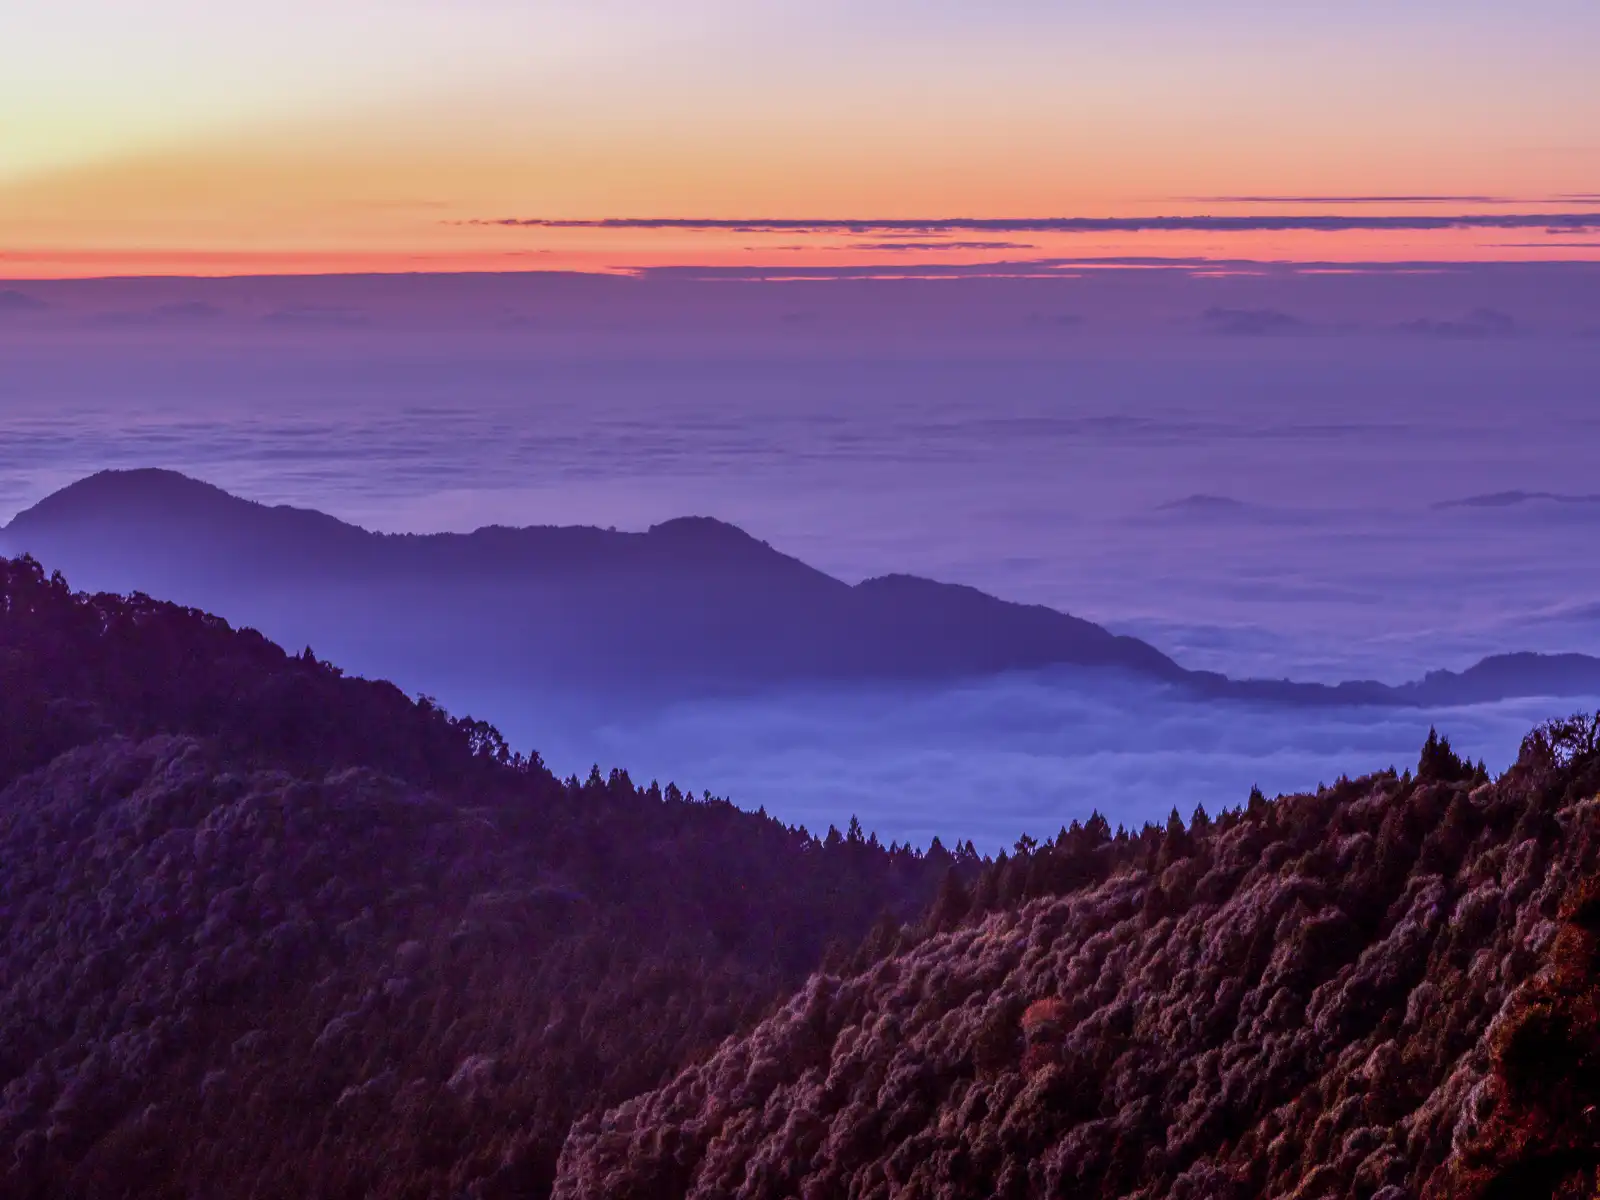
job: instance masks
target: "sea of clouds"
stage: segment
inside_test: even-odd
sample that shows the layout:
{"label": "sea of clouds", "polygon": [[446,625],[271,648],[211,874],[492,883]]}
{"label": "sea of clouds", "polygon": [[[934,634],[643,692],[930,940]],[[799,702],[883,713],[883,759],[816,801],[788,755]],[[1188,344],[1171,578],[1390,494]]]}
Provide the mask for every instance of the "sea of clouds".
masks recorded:
{"label": "sea of clouds", "polygon": [[[1439,291],[1391,302],[1385,323],[1354,329],[1305,300],[1291,324],[1266,319],[1283,297],[1244,295],[1230,282],[1224,308],[1198,290],[1144,322],[1096,331],[1092,294],[1008,294],[1018,333],[970,338],[887,325],[882,339],[830,334],[829,284],[796,285],[775,302],[772,337],[704,321],[715,335],[649,338],[649,304],[634,325],[563,327],[546,317],[426,336],[333,300],[272,311],[346,311],[346,321],[258,322],[230,333],[227,297],[114,300],[149,322],[90,320],[109,300],[62,291],[0,329],[0,520],[86,473],[106,467],[172,466],[256,499],[315,507],[376,529],[421,531],[539,523],[639,527],[685,513],[716,515],[845,580],[906,570],[1064,609],[1151,641],[1186,665],[1254,676],[1400,681],[1511,649],[1600,651],[1600,492],[1591,449],[1600,442],[1600,341],[1557,322],[1577,301],[1531,316],[1508,299],[1503,321],[1470,320],[1485,298]],[[1467,751],[1503,765],[1530,724],[1575,705],[1526,702],[1445,713],[1271,711],[1093,700],[1044,680],[1008,680],[911,694],[819,693],[697,703],[573,723],[541,698],[468,690],[442,699],[496,721],[563,771],[615,763],[822,827],[855,814],[888,837],[969,836],[995,843],[1100,808],[1117,821],[1239,800],[1254,782],[1273,792],[1412,759],[1429,723],[1439,720]]]}

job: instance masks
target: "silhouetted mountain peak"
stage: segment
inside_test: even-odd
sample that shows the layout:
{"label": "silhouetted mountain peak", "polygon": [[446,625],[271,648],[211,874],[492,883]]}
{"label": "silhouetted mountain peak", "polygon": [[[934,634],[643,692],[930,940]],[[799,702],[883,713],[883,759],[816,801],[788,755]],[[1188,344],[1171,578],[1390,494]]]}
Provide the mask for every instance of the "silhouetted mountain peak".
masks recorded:
{"label": "silhouetted mountain peak", "polygon": [[1156,511],[1169,512],[1193,512],[1197,513],[1236,512],[1244,510],[1250,506],[1235,498],[1221,495],[1198,493],[1159,505]]}
{"label": "silhouetted mountain peak", "polygon": [[[121,542],[134,528],[153,545],[199,535],[220,539],[230,552],[248,548],[253,565],[260,567],[281,557],[303,563],[314,560],[370,569],[421,553],[435,567],[480,573],[540,567],[563,570],[577,565],[679,562],[686,567],[792,561],[731,523],[704,516],[687,516],[658,523],[642,534],[586,526],[488,526],[469,533],[390,535],[373,532],[314,510],[255,502],[170,469],[104,470],[65,487],[18,514],[5,529],[13,540],[67,534]],[[9,549],[31,549],[27,543]]]}
{"label": "silhouetted mountain peak", "polygon": [[1439,502],[1433,506],[1437,509],[1476,508],[1507,508],[1541,503],[1567,505],[1600,505],[1600,494],[1567,494],[1544,491],[1515,490],[1472,495],[1464,498]]}
{"label": "silhouetted mountain peak", "polygon": [[[653,525],[641,536],[648,558],[682,566],[712,566],[761,569],[776,566],[797,567],[803,565],[735,525],[707,516],[683,516]],[[642,535],[625,535],[636,539]]]}
{"label": "silhouetted mountain peak", "polygon": [[169,529],[190,533],[199,528],[233,539],[246,536],[293,541],[334,533],[345,537],[362,531],[322,512],[283,505],[271,506],[240,497],[214,485],[173,470],[157,468],[104,470],[58,490],[15,516],[4,532],[24,536],[84,530],[120,537],[132,526],[158,534]]}
{"label": "silhouetted mountain peak", "polygon": [[8,528],[23,528],[30,525],[78,519],[110,511],[130,512],[158,516],[192,516],[197,509],[227,508],[236,510],[251,504],[213,485],[167,469],[139,468],[126,470],[107,470],[96,473],[53,493],[15,517]]}
{"label": "silhouetted mountain peak", "polygon": [[737,526],[711,517],[701,516],[685,516],[670,519],[652,526],[647,530],[650,536],[674,542],[698,544],[765,545]]}

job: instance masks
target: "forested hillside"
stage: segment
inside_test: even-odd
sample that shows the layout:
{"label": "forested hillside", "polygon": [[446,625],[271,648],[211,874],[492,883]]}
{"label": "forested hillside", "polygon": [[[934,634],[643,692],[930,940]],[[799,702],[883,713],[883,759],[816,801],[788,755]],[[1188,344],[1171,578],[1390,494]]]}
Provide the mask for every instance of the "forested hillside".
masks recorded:
{"label": "forested hillside", "polygon": [[884,848],[857,828],[821,839],[715,799],[635,784],[621,771],[562,781],[477,723],[195,612],[147,599],[79,595],[30,560],[0,561],[0,1192],[21,1197],[992,1197],[1590,1198],[1600,1163],[1600,720],[1573,719],[1536,730],[1498,780],[1431,736],[1415,769],[1357,780],[1130,832],[1093,817],[985,863],[971,850]]}
{"label": "forested hillside", "polygon": [[544,1194],[572,1118],[654,1086],[757,1018],[831,954],[846,962],[875,921],[915,916],[951,863],[854,836],[819,839],[709,797],[635,786],[623,772],[563,782],[507,748],[492,727],[445,713],[197,612],[146,599],[80,595],[27,560],[0,563],[0,1139],[0,1191],[7,1195],[399,1196]]}
{"label": "forested hillside", "polygon": [[975,896],[947,889],[932,933],[857,974],[818,974],[781,1010],[663,1088],[582,1122],[567,1145],[556,1193],[560,1197],[1113,1197],[1232,1198],[1593,1197],[1600,1156],[1599,890],[1594,877],[1600,846],[1600,755],[1595,722],[1571,721],[1530,735],[1517,766],[1495,783],[1431,738],[1416,775],[1380,775],[1183,824],[1130,841],[1078,826],[987,871]]}

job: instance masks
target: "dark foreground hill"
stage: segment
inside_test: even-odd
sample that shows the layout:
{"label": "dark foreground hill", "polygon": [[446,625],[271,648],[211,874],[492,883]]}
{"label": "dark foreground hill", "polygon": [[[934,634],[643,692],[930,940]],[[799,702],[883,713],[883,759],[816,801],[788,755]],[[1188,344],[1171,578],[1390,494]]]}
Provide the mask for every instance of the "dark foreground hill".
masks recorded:
{"label": "dark foreground hill", "polygon": [[1379,776],[1205,820],[1118,845],[1102,828],[1076,828],[989,871],[974,898],[948,889],[927,934],[857,975],[816,975],[784,1008],[663,1088],[581,1122],[563,1152],[558,1197],[1035,1197],[1246,1198],[1593,1197],[1600,1155],[1600,894],[1595,875],[1600,846],[1600,756],[1595,724],[1578,722],[1535,734],[1514,770],[1494,784],[1431,744],[1419,778]]}
{"label": "dark foreground hill", "polygon": [[259,505],[171,471],[103,471],[47,497],[0,530],[0,553],[29,553],[98,589],[161,595],[252,625],[291,645],[309,644],[354,669],[474,696],[541,685],[614,705],[682,698],[698,693],[828,683],[919,682],[978,678],[1013,671],[1054,671],[1092,688],[1106,675],[1202,699],[1224,698],[1283,705],[1448,706],[1535,695],[1600,695],[1600,659],[1581,655],[1506,654],[1398,687],[1365,680],[1330,686],[1275,680],[1236,680],[1184,669],[1150,644],[1047,607],[1006,602],[976,589],[894,574],[849,586],[716,519],[683,517],[637,533],[583,527],[485,528],[470,534],[381,535],[309,510]]}
{"label": "dark foreground hill", "polygon": [[1431,739],[1414,776],[1386,774],[1128,834],[1093,818],[991,863],[831,834],[824,842],[714,800],[635,786],[622,773],[560,782],[494,732],[195,612],[141,598],[76,595],[28,561],[0,565],[0,1196],[33,1197],[973,1197],[1591,1198],[1600,1157],[1600,721],[1570,721],[1534,732],[1513,769],[1494,782]]}
{"label": "dark foreground hill", "polygon": [[881,915],[920,912],[948,862],[834,833],[826,842],[715,800],[633,785],[623,773],[564,782],[507,749],[494,730],[274,645],[204,614],[148,600],[78,595],[28,562],[0,562],[0,1194],[9,1197],[543,1196],[573,1118],[659,1084],[791,992],[833,947],[847,954]]}

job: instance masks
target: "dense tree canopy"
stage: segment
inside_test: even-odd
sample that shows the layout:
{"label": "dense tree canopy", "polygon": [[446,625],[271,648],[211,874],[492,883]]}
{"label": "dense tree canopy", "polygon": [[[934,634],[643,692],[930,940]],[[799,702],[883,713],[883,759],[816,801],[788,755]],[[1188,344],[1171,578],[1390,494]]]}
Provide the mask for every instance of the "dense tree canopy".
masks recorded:
{"label": "dense tree canopy", "polygon": [[885,912],[896,926],[925,906],[946,869],[917,853],[862,839],[831,849],[808,833],[710,797],[634,782],[620,769],[562,782],[484,723],[455,717],[388,684],[346,677],[308,651],[295,655],[209,615],[137,596],[80,595],[30,561],[0,562],[0,1092],[0,1166],[7,1195],[225,1194],[230,1195],[542,1195],[573,1117],[651,1086],[755,1019],[830,954],[847,958]]}

